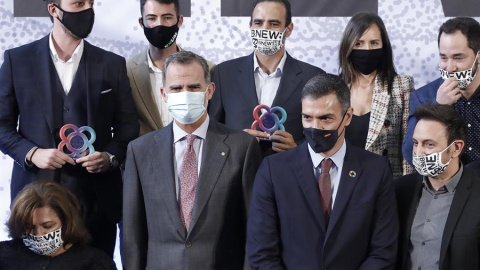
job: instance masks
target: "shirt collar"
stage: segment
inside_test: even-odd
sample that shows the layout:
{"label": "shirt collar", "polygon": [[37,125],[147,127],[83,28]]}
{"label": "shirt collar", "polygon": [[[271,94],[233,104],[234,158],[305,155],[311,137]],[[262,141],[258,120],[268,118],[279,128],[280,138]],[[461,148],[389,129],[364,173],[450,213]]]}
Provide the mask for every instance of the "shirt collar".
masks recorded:
{"label": "shirt collar", "polygon": [[[456,174],[454,175],[450,181],[439,189],[439,191],[443,189],[446,189],[449,193],[453,193],[456,189],[456,187],[458,184],[463,173],[463,165],[460,161],[460,167]],[[423,179],[423,186],[429,189],[430,191],[435,192],[432,188],[429,181],[427,176],[424,176]]]}
{"label": "shirt collar", "polygon": [[[344,160],[346,152],[346,144],[345,139],[343,139],[343,143],[339,150],[332,155],[332,156],[326,158],[330,158],[338,168],[343,167]],[[325,158],[320,153],[316,153],[310,146],[307,142],[309,151],[313,164],[314,168],[317,168],[320,164]]]}
{"label": "shirt collar", "polygon": [[[284,53],[278,65],[275,73],[270,74],[270,76],[281,77],[286,60],[287,56],[286,51],[284,51]],[[254,67],[254,72],[260,72],[260,71],[264,74],[266,74],[259,66],[257,57],[255,53],[253,53]]]}
{"label": "shirt collar", "polygon": [[[191,134],[195,135],[200,138],[205,140],[209,124],[209,118],[208,113],[205,121]],[[179,127],[175,121],[174,119],[173,123],[173,127],[174,143],[175,143],[181,140],[187,135],[189,134]]]}
{"label": "shirt collar", "polygon": [[[82,38],[79,44],[74,51],[71,58],[65,62],[67,63],[81,58],[83,53],[84,45],[84,41]],[[50,33],[49,38],[49,45],[50,53],[54,62],[59,61],[59,60],[62,61],[58,56],[58,54],[54,45],[53,40],[52,33]]]}
{"label": "shirt collar", "polygon": [[147,55],[147,61],[149,69],[150,72],[153,73],[151,72],[158,73],[162,73],[162,70],[154,65],[152,60],[151,59],[149,51],[150,51],[149,49],[146,51]]}

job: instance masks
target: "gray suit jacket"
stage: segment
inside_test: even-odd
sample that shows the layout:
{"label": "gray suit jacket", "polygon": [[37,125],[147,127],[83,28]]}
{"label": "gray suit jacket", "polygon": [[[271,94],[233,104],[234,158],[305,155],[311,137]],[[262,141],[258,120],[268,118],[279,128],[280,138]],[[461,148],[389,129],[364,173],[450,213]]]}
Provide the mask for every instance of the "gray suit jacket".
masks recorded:
{"label": "gray suit jacket", "polygon": [[243,269],[245,256],[246,234],[246,222],[254,176],[261,161],[260,149],[255,139],[242,131],[234,131],[210,118],[202,159],[190,231],[186,231],[181,221],[180,210],[175,191],[173,130],[171,124],[164,128],[141,137],[129,144],[124,180],[123,243],[124,265],[125,269],[163,269],[167,270],[178,269]]}

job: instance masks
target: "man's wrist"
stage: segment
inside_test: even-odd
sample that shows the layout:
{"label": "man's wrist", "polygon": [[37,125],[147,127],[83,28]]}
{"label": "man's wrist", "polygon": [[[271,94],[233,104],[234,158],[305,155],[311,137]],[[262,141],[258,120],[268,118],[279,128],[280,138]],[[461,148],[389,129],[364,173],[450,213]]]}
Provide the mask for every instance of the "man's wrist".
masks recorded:
{"label": "man's wrist", "polygon": [[109,161],[109,163],[111,168],[117,168],[118,166],[118,161],[115,155],[108,153],[110,152],[105,151],[106,155],[107,154]]}
{"label": "man's wrist", "polygon": [[34,166],[33,161],[32,163],[32,158],[35,153],[35,152],[40,148],[36,146],[32,148],[31,148],[28,153],[27,153],[25,157],[25,161],[24,161],[26,165],[26,166],[30,167],[30,168]]}

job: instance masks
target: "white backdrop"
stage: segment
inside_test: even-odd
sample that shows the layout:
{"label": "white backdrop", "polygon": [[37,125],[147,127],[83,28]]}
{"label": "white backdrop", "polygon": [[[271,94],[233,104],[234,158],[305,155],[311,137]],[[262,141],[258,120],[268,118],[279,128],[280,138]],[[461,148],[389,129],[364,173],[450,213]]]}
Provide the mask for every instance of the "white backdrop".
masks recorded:
{"label": "white backdrop", "polygon": [[[438,77],[437,64],[437,32],[439,27],[445,20],[440,0],[379,0],[379,14],[384,20],[393,46],[395,63],[398,73],[414,76],[416,89]],[[179,44],[184,48],[195,52],[216,63],[248,54],[252,52],[249,37],[248,28],[249,17],[221,17],[220,8],[221,0],[192,1],[191,17],[185,18],[178,39]],[[126,57],[131,56],[145,47],[146,43],[142,30],[138,25],[137,20],[140,15],[138,0],[96,0],[95,5],[96,21],[91,35],[87,40],[93,44]],[[286,43],[287,51],[296,58],[320,67],[330,73],[338,73],[337,51],[342,32],[349,18],[324,17],[320,18],[293,17],[294,31]],[[0,63],[3,62],[3,52],[7,49],[16,47],[38,39],[49,33],[52,24],[48,18],[13,18],[13,0],[0,0]],[[0,153],[0,224],[0,240],[8,239],[3,225],[9,214],[9,187],[12,163],[10,158]],[[291,0],[292,6],[296,2]]]}

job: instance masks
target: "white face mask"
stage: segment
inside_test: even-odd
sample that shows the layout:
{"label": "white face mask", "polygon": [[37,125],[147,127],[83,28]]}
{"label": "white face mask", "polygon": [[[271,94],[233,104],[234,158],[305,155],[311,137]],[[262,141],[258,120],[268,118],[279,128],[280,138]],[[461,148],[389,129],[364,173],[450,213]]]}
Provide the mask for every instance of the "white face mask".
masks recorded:
{"label": "white face mask", "polygon": [[191,124],[197,121],[202,116],[206,109],[205,102],[205,96],[208,90],[208,86],[205,92],[195,92],[185,91],[177,93],[171,93],[167,94],[167,103],[169,112],[171,113],[174,119],[183,124]]}
{"label": "white face mask", "polygon": [[24,245],[36,254],[43,255],[47,256],[52,254],[58,250],[64,243],[61,237],[61,227],[59,229],[41,236],[37,236],[24,232],[22,238]]}
{"label": "white face mask", "polygon": [[458,83],[458,88],[462,90],[464,90],[468,87],[475,77],[478,72],[478,70],[473,76],[473,69],[476,63],[477,63],[478,53],[471,68],[464,71],[453,72],[449,72],[443,69],[439,68],[440,73],[442,78],[445,80],[451,77],[453,77],[457,79]]}
{"label": "white face mask", "polygon": [[420,155],[413,155],[413,159],[412,162],[415,168],[420,175],[425,176],[431,177],[435,177],[444,171],[449,164],[451,162],[452,158],[444,164],[442,162],[442,153],[448,149],[455,142],[453,142],[442,151],[435,153]]}
{"label": "white face mask", "polygon": [[260,54],[265,55],[272,55],[279,51],[283,47],[284,43],[284,37],[287,27],[283,32],[271,30],[263,29],[251,29],[251,42],[254,47]]}

